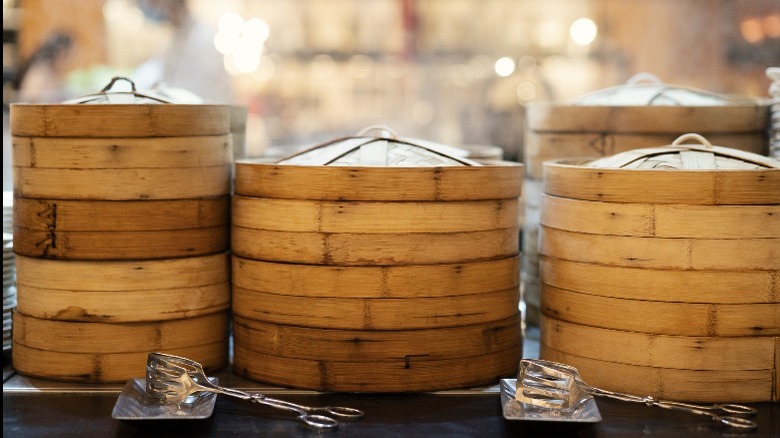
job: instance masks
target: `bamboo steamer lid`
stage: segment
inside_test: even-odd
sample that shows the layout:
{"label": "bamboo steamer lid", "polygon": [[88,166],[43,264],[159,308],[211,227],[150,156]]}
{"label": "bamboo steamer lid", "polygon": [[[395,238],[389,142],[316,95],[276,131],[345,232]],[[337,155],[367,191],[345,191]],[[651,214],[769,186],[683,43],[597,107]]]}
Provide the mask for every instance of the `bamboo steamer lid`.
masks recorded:
{"label": "bamboo steamer lid", "polygon": [[[212,369],[224,366],[227,361],[228,325],[229,314],[223,311],[198,317],[167,321],[118,324],[110,324],[90,322],[55,321],[31,317],[18,312],[14,313],[13,352],[14,368],[23,375],[60,380],[93,382],[102,383],[123,381],[142,373],[148,352],[161,351],[184,353],[198,361],[205,359],[204,365]],[[123,365],[117,365],[122,361],[128,361]]]}
{"label": "bamboo steamer lid", "polygon": [[528,107],[528,127],[525,152],[528,176],[542,178],[542,163],[547,160],[584,156],[605,156],[628,150],[667,143],[684,132],[697,132],[705,135],[714,143],[731,145],[742,150],[765,154],[767,149],[767,130],[770,103],[767,99],[718,94],[685,86],[666,84],[652,74],[640,73],[623,85],[595,91],[565,103],[536,102]]}
{"label": "bamboo steamer lid", "polygon": [[[728,148],[713,146],[702,136],[695,134],[687,134],[679,137],[669,146],[631,151],[596,161],[570,159],[545,163],[545,178],[544,189],[546,194],[573,199],[610,202],[709,205],[775,205],[780,203],[780,162],[770,158]],[[701,145],[684,144],[689,140],[697,140]]]}
{"label": "bamboo steamer lid", "polygon": [[523,165],[519,163],[496,161],[482,163],[466,158],[468,151],[423,140],[398,137],[390,128],[371,127],[356,136],[333,140],[274,163],[266,163],[243,159],[236,163],[235,191],[238,195],[273,198],[349,201],[460,201],[516,198],[520,196]]}
{"label": "bamboo steamer lid", "polygon": [[[15,196],[33,198],[113,200],[179,199],[229,195],[232,160],[232,141],[230,135],[230,107],[222,105],[172,104],[151,92],[140,93],[130,79],[116,77],[99,93],[56,105],[13,104],[11,110],[11,131],[14,151],[13,163]],[[121,80],[131,83],[131,92],[113,91],[112,86]]]}
{"label": "bamboo steamer lid", "polygon": [[[101,92],[59,104],[50,105],[26,104],[12,104],[10,126],[13,135],[28,137],[71,137],[82,138],[103,137],[120,138],[224,135],[229,133],[230,121],[230,108],[224,105],[183,104],[169,105],[170,100],[150,91],[137,93],[134,82],[126,78],[116,76]],[[131,91],[110,91],[118,81],[125,81],[131,84]]]}
{"label": "bamboo steamer lid", "polygon": [[25,315],[42,319],[66,321],[117,323],[161,321],[196,317],[228,309],[230,304],[229,273],[227,252],[209,256],[150,261],[63,261],[17,256],[18,273],[17,277],[18,311]]}

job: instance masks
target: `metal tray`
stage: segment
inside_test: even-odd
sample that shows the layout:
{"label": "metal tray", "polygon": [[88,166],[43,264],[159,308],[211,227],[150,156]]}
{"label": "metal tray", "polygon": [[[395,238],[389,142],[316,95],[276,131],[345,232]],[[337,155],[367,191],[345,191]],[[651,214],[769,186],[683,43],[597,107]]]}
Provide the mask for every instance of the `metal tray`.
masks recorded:
{"label": "metal tray", "polygon": [[583,402],[578,405],[575,409],[563,411],[536,407],[527,405],[518,401],[515,397],[516,385],[516,379],[502,379],[500,383],[501,400],[503,415],[506,420],[517,420],[526,421],[549,422],[590,423],[600,422],[602,418],[595,401],[593,397],[589,395],[583,396]]}
{"label": "metal tray", "polygon": [[[171,404],[147,397],[144,378],[136,378],[127,382],[119,396],[112,412],[112,418],[119,420],[162,420],[185,419],[206,419],[212,415],[216,401],[217,393],[202,392],[191,395],[182,404]],[[218,383],[218,379],[213,377],[208,379],[214,383]]]}

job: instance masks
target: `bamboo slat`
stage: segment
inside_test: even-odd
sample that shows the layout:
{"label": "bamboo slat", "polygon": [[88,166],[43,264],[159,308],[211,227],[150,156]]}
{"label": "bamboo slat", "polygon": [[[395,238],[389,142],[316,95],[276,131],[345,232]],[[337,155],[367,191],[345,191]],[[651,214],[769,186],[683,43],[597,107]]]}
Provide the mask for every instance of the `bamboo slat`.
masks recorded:
{"label": "bamboo slat", "polygon": [[90,169],[155,168],[177,168],[219,166],[232,164],[231,135],[200,136],[125,138],[72,138],[50,137],[12,137],[13,156],[13,166],[39,168]]}
{"label": "bamboo slat", "polygon": [[590,201],[543,195],[543,202],[541,224],[553,228],[580,233],[645,237],[696,238],[714,239],[761,238],[780,238],[780,205],[720,205],[716,206],[667,204],[623,203]]}
{"label": "bamboo slat", "polygon": [[229,261],[227,252],[207,256],[157,260],[129,261],[65,261],[41,259],[20,256],[16,256],[16,282],[19,287],[29,287],[41,289],[53,289],[89,292],[157,291],[161,290],[214,285],[229,282]]}
{"label": "bamboo slat", "polygon": [[123,200],[206,198],[230,194],[231,165],[181,168],[85,169],[77,169],[13,167],[14,186],[15,196],[20,197],[50,199]]}
{"label": "bamboo slat", "polygon": [[238,288],[281,295],[293,295],[311,297],[370,298],[446,297],[504,290],[518,287],[519,279],[519,256],[495,260],[465,263],[430,265],[386,266],[362,266],[348,267],[268,262],[232,256],[232,282]]}
{"label": "bamboo slat", "polygon": [[229,312],[219,312],[197,317],[168,321],[114,324],[91,322],[57,321],[36,318],[14,311],[13,320],[13,342],[35,349],[53,352],[74,353],[114,353],[145,352],[180,348],[213,343],[228,339]]}
{"label": "bamboo slat", "polygon": [[70,260],[147,260],[197,256],[224,252],[228,249],[229,239],[227,226],[183,230],[111,232],[109,231],[85,232],[81,231],[53,231],[30,230],[14,226],[14,249],[17,254],[26,256]]}
{"label": "bamboo slat", "polygon": [[660,269],[727,270],[731,271],[752,270],[780,270],[780,239],[774,238],[738,239],[699,239],[630,237],[575,233],[541,226],[541,254],[561,259],[614,266],[621,266]]}
{"label": "bamboo slat", "polygon": [[726,403],[743,403],[777,401],[773,396],[776,379],[773,367],[768,369],[736,371],[732,370],[696,370],[664,368],[632,365],[588,358],[558,351],[544,344],[540,344],[540,358],[568,364],[578,369],[584,381],[590,385],[609,390],[644,396],[649,395],[657,399],[699,402]]}
{"label": "bamboo slat", "polygon": [[680,170],[616,169],[585,167],[580,165],[585,161],[574,159],[555,160],[544,163],[545,194],[574,199],[611,202],[661,204],[718,205],[724,204],[745,205],[773,205],[780,204],[780,169],[752,170],[748,171],[732,170]]}
{"label": "bamboo slat", "polygon": [[33,104],[14,104],[11,106],[10,127],[11,133],[16,136],[37,137],[157,137],[218,135],[229,134],[230,126],[230,107],[225,105],[188,105],[142,104],[125,105],[121,104],[82,105],[66,104],[41,105]]}
{"label": "bamboo slat", "polygon": [[343,362],[379,362],[408,357],[424,357],[428,360],[450,359],[499,353],[508,349],[518,348],[521,342],[520,316],[518,312],[514,316],[498,321],[457,327],[410,330],[339,330],[283,325],[262,322],[235,316],[234,321],[235,343],[249,350],[274,356],[312,360]]}
{"label": "bamboo slat", "polygon": [[674,303],[727,304],[778,303],[780,299],[780,288],[777,271],[711,271],[656,269],[610,266],[563,260],[551,257],[542,257],[541,266],[541,274],[546,284],[559,288],[598,296]]}
{"label": "bamboo slat", "polygon": [[233,253],[243,258],[282,262],[348,266],[363,265],[402,265],[456,263],[503,258],[517,255],[519,248],[518,227],[486,231],[451,233],[379,234],[347,234],[313,233],[255,230],[233,225],[231,236]]}
{"label": "bamboo slat", "polygon": [[225,282],[217,284],[202,286],[195,286],[173,289],[113,291],[91,291],[60,289],[46,289],[17,284],[17,309],[20,313],[41,319],[67,321],[118,323],[162,321],[196,317],[226,310],[230,308],[230,284]]}
{"label": "bamboo slat", "polygon": [[[681,132],[689,132],[687,129],[682,131],[671,131],[667,133],[647,133],[639,131],[631,133],[607,132],[561,132],[527,131],[525,138],[524,160],[526,176],[537,179],[543,179],[543,165],[545,161],[565,158],[593,156],[606,156],[633,149],[668,144],[675,140]],[[736,148],[758,154],[767,154],[767,140],[765,132],[761,130],[751,132],[737,133],[724,133],[712,132],[707,134],[707,138],[714,144],[729,145]]]}
{"label": "bamboo slat", "polygon": [[541,343],[563,353],[575,354],[582,357],[612,362],[651,367],[694,370],[709,370],[740,371],[770,369],[774,367],[775,336],[759,336],[745,337],[666,335],[658,333],[639,333],[628,330],[617,330],[567,322],[544,314],[541,319]]}
{"label": "bamboo slat", "polygon": [[561,320],[584,325],[651,334],[733,337],[768,336],[780,336],[780,303],[771,303],[739,304],[710,304],[648,301],[644,299],[631,299],[604,297],[585,293],[573,292],[542,284],[541,308],[544,313]]}
{"label": "bamboo slat", "polygon": [[17,342],[13,343],[12,352],[14,369],[21,374],[39,378],[86,383],[117,383],[144,376],[148,353],[157,351],[189,358],[201,363],[206,370],[215,370],[225,367],[228,363],[228,338],[213,343],[161,350],[153,350],[125,353],[69,353],[48,351],[31,348]]}
{"label": "bamboo slat", "polygon": [[665,106],[655,105],[633,106],[600,106],[555,104],[540,102],[530,106],[528,113],[528,128],[535,131],[574,132],[646,133],[653,134],[695,132],[708,135],[712,133],[718,134],[757,133],[766,130],[768,117],[769,106],[765,104],[743,104],[700,106]]}
{"label": "bamboo slat", "polygon": [[303,166],[270,164],[243,160],[235,163],[235,194],[248,196],[295,199],[348,201],[459,201],[518,198],[521,193],[523,164],[502,161],[500,165],[433,167],[393,168],[342,166]]}
{"label": "bamboo slat", "polygon": [[234,286],[232,293],[232,307],[235,315],[253,320],[279,324],[319,328],[354,330],[403,330],[451,327],[492,322],[507,318],[517,313],[519,298],[519,289],[515,288],[499,291],[448,297],[446,301],[439,297],[411,298],[360,298],[310,297],[279,295],[248,290]]}
{"label": "bamboo slat", "polygon": [[396,392],[427,391],[471,387],[496,383],[500,378],[514,376],[521,356],[520,347],[486,355],[435,360],[422,356],[399,357],[392,360],[371,362],[350,362],[296,359],[257,353],[237,344],[234,353],[234,369],[237,374],[256,380],[290,387],[329,391],[370,392]]}
{"label": "bamboo slat", "polygon": [[376,202],[354,201],[350,202],[334,201],[263,198],[235,195],[233,199],[233,224],[245,228],[284,231],[338,233],[418,233],[476,231],[483,231],[517,226],[518,210],[518,199],[448,202]]}
{"label": "bamboo slat", "polygon": [[115,201],[40,199],[18,197],[14,198],[14,225],[29,230],[88,231],[110,231],[115,232],[128,231],[188,230],[193,229],[226,226],[230,223],[230,198],[226,196],[209,198],[164,200]]}

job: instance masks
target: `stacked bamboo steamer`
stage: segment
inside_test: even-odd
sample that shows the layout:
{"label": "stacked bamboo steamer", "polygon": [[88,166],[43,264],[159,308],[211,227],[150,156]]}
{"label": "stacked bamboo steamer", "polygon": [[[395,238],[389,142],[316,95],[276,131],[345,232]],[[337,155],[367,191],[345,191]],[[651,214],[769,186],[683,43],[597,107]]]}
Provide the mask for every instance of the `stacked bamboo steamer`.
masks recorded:
{"label": "stacked bamboo steamer", "polygon": [[220,105],[173,105],[134,91],[111,91],[117,77],[102,92],[71,103],[52,105],[15,104],[11,108],[14,185],[14,245],[17,267],[17,309],[13,318],[13,367],[22,374],[65,381],[118,382],[142,375],[149,351],[163,351],[190,357],[212,369],[227,365],[229,302],[229,195],[232,160],[229,107]]}
{"label": "stacked bamboo steamer", "polygon": [[780,267],[780,161],[730,148],[715,147],[698,134],[687,134],[666,147],[640,149],[593,161],[562,160],[545,163],[544,190],[541,219],[541,276],[542,282],[541,357],[575,366],[589,384],[610,390],[678,400],[717,402],[758,402],[780,400],[780,307],[777,278]]}
{"label": "stacked bamboo steamer", "polygon": [[670,143],[681,134],[688,132],[698,132],[716,144],[725,144],[738,149],[767,155],[767,132],[769,116],[769,101],[765,99],[721,95],[687,87],[664,84],[655,76],[643,72],[630,79],[627,84],[593,92],[566,103],[536,102],[529,105],[524,155],[526,170],[524,189],[526,218],[523,229],[523,284],[529,323],[537,325],[539,314],[539,290],[538,223],[544,161],[572,157],[608,156],[619,152]]}
{"label": "stacked bamboo steamer", "polygon": [[321,390],[387,392],[436,390],[485,384],[515,373],[521,353],[519,302],[518,203],[522,181],[522,164],[505,162],[480,163],[460,157],[447,146],[397,137],[385,128],[330,142],[273,164],[237,161],[232,223],[234,343],[234,368],[238,374],[257,380],[292,387]]}

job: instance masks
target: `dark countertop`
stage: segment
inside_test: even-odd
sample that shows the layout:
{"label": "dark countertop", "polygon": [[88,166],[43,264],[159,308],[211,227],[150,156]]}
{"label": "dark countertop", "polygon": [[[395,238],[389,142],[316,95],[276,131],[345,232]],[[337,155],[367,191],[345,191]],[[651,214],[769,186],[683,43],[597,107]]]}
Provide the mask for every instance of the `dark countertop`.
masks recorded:
{"label": "dark countertop", "polygon": [[[241,378],[228,369],[213,374],[224,386],[256,391],[294,402],[318,406],[335,405],[355,407],[365,411],[365,418],[353,423],[342,423],[337,430],[320,432],[306,428],[290,414],[224,396],[218,396],[213,416],[203,420],[127,421],[113,420],[111,414],[123,385],[91,385],[67,384],[18,376],[4,362],[3,411],[3,437],[120,437],[141,436],[146,437],[253,436],[296,437],[319,436],[346,437],[479,437],[483,436],[544,437],[574,436],[583,437],[751,437],[780,437],[780,403],[750,404],[760,411],[754,419],[759,425],[758,431],[742,433],[716,423],[707,417],[601,398],[596,401],[603,420],[593,424],[575,424],[508,421],[503,418],[498,386],[431,393],[387,394],[325,393],[270,387]],[[538,352],[532,342],[526,342],[526,353]]]}

